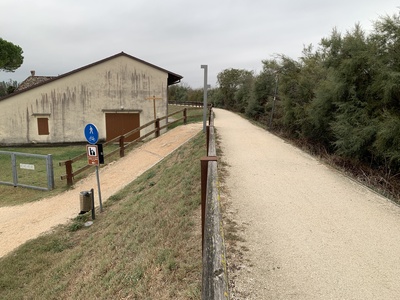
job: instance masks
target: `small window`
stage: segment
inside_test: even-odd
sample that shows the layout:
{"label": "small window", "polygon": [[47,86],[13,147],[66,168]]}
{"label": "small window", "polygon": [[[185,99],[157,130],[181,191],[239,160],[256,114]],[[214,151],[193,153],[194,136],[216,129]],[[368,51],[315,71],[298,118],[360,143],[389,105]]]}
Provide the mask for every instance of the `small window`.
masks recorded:
{"label": "small window", "polygon": [[48,118],[37,118],[38,124],[38,134],[41,135],[49,135],[49,129],[48,122]]}

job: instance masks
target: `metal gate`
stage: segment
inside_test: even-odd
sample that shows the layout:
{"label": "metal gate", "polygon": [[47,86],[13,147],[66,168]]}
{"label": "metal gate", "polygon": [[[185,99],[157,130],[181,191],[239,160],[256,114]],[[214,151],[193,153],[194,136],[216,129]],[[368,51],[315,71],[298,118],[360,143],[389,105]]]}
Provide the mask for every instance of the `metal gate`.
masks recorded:
{"label": "metal gate", "polygon": [[50,190],[54,189],[54,181],[53,162],[51,154],[46,155],[32,154],[4,151],[0,151],[1,164],[0,173],[0,184],[25,187],[40,190]]}

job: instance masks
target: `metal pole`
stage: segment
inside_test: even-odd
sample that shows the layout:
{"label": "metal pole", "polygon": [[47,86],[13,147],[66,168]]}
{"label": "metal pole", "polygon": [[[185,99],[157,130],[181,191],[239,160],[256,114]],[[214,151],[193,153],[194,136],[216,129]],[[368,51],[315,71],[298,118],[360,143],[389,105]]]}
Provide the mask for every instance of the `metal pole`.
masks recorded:
{"label": "metal pole", "polygon": [[91,192],[91,203],[92,211],[91,209],[92,215],[92,220],[95,220],[95,212],[94,197],[94,190],[92,187]]}
{"label": "metal pole", "polygon": [[18,184],[18,179],[16,163],[16,157],[15,153],[11,153],[12,172],[13,176],[13,184],[15,188]]}
{"label": "metal pole", "polygon": [[96,172],[97,182],[98,188],[99,200],[100,208],[100,212],[103,212],[102,204],[101,193],[100,185],[99,172],[99,167],[100,166],[96,165]]}
{"label": "metal pole", "polygon": [[48,154],[46,158],[47,179],[48,189],[50,190],[54,189],[54,179],[53,162],[52,155],[50,154]]}
{"label": "metal pole", "polygon": [[207,81],[208,69],[208,65],[201,65],[201,68],[204,69],[204,86],[203,105],[203,131],[205,134],[206,130],[206,126],[207,112],[207,92],[208,86]]}
{"label": "metal pole", "polygon": [[272,125],[273,116],[275,108],[276,96],[277,96],[278,82],[278,75],[276,72],[275,77],[275,88],[273,100],[273,104],[271,114],[269,123],[269,127],[273,126]]}

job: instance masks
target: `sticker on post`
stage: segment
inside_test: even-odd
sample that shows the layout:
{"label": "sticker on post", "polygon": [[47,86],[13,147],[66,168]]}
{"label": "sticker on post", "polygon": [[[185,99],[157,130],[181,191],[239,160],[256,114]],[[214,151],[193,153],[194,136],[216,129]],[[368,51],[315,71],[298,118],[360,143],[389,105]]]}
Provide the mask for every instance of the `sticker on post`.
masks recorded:
{"label": "sticker on post", "polygon": [[33,170],[35,170],[35,166],[32,164],[26,164],[20,163],[20,169]]}

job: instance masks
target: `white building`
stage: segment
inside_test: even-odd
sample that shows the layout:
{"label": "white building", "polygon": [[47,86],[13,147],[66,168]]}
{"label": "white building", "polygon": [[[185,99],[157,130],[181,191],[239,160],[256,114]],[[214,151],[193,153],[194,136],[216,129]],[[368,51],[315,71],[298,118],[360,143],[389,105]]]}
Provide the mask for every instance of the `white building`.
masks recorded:
{"label": "white building", "polygon": [[[138,127],[154,119],[154,110],[158,118],[167,115],[167,86],[180,82],[181,76],[122,52],[115,55],[56,77],[50,77],[36,76],[34,70],[30,77],[21,84],[17,91],[0,99],[0,145],[8,145],[38,143],[68,143],[85,141],[84,128],[87,123],[94,123],[98,129],[100,140],[109,140]],[[158,98],[155,102],[149,98],[154,97]],[[141,131],[142,136],[147,131]]]}

